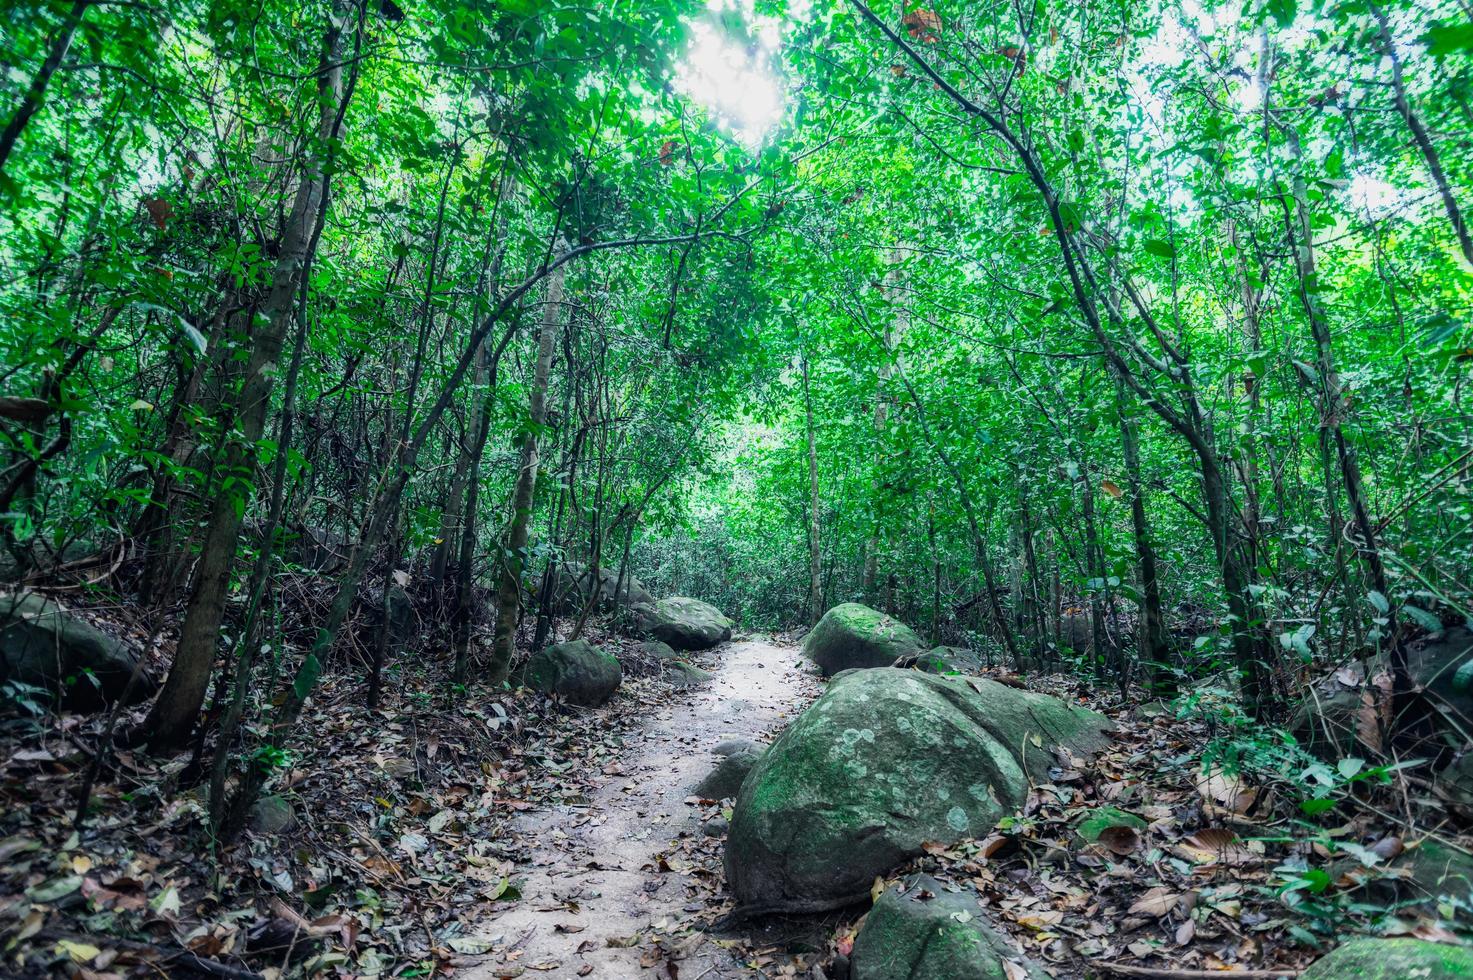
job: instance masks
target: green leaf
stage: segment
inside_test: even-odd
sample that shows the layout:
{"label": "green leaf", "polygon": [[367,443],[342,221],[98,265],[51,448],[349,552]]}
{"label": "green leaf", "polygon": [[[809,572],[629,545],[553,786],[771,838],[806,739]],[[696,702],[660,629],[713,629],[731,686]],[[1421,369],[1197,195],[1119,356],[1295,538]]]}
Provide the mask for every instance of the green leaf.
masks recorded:
{"label": "green leaf", "polygon": [[1430,632],[1436,632],[1442,630],[1442,624],[1439,617],[1415,605],[1405,604],[1402,611],[1417,624]]}
{"label": "green leaf", "polygon": [[1164,258],[1174,258],[1177,254],[1174,246],[1169,242],[1159,239],[1147,239],[1143,244],[1143,248],[1147,253]]}
{"label": "green leaf", "polygon": [[1473,50],[1473,24],[1461,23],[1446,23],[1435,25],[1429,28],[1420,40],[1426,45],[1428,54],[1438,58],[1456,54],[1465,54]]}
{"label": "green leaf", "polygon": [[1329,798],[1315,798],[1301,801],[1299,806],[1302,812],[1308,816],[1314,816],[1332,809],[1337,805],[1337,801]]}
{"label": "green leaf", "polygon": [[293,694],[298,702],[305,702],[322,673],[322,663],[314,654],[309,653],[303,662],[293,682]]}
{"label": "green leaf", "polygon": [[1469,659],[1458,669],[1454,675],[1452,683],[1454,691],[1464,694],[1473,688],[1473,659]]}
{"label": "green leaf", "polygon": [[1297,12],[1297,5],[1296,0],[1267,0],[1264,9],[1267,14],[1272,17],[1280,28],[1287,28],[1293,21]]}

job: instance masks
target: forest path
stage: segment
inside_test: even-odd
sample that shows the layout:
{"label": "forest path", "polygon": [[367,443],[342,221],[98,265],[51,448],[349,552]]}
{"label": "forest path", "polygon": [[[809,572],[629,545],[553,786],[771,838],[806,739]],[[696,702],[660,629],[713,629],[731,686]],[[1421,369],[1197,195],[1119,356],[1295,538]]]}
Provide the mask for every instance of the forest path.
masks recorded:
{"label": "forest path", "polygon": [[[483,926],[482,935],[495,943],[490,957],[464,975],[479,980],[522,975],[529,977],[651,977],[712,980],[752,976],[726,949],[704,936],[684,934],[720,883],[670,869],[685,868],[680,842],[700,841],[700,810],[686,803],[692,788],[718,761],[710,750],[728,738],[764,739],[809,703],[819,693],[816,679],[799,669],[797,649],[751,638],[719,647],[712,680],[662,706],[653,706],[645,724],[626,739],[627,752],[618,762],[623,771],[591,794],[589,806],[564,806],[521,814],[516,829],[533,844],[533,857],[521,883],[522,898]],[[668,955],[653,963],[657,938]]]}

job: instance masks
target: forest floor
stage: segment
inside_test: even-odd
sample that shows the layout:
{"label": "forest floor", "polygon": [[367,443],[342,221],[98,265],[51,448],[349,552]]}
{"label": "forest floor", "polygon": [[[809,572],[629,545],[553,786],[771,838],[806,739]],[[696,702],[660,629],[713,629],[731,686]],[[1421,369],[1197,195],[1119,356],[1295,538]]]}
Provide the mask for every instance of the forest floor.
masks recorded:
{"label": "forest floor", "polygon": [[790,947],[791,929],[775,926],[772,935],[721,936],[708,931],[721,902],[712,856],[719,859],[720,841],[703,833],[704,819],[723,819],[711,802],[692,797],[692,788],[714,767],[713,747],[728,739],[766,740],[818,695],[818,683],[810,673],[800,670],[797,649],[756,639],[727,644],[706,662],[715,677],[691,695],[656,708],[628,741],[629,752],[602,771],[610,777],[580,805],[541,808],[518,815],[514,828],[531,849],[528,871],[520,886],[521,901],[495,916],[483,934],[492,945],[490,961],[468,975],[477,978],[516,976],[522,967],[550,977],[643,977],[656,966],[664,976],[718,979],[752,976],[736,955],[752,946]]}
{"label": "forest floor", "polygon": [[[705,827],[729,817],[721,802],[694,797],[691,787],[717,763],[711,749],[730,737],[767,740],[819,694],[820,683],[792,643],[747,637],[693,658],[715,676],[699,688],[673,689],[634,644],[599,627],[589,636],[625,662],[625,682],[608,706],[572,709],[528,691],[456,693],[434,664],[394,674],[380,709],[367,711],[353,670],[339,668],[315,693],[296,752],[273,782],[291,817],[286,827],[261,828],[213,854],[204,827],[201,791],[187,760],[123,751],[97,788],[85,827],[74,828],[75,792],[99,737],[100,719],[71,714],[0,725],[0,976],[110,978],[144,975],[254,977],[651,977],[673,980],[773,977],[840,978],[863,909],[729,927],[719,839]],[[1350,930],[1440,938],[1467,912],[1413,888],[1428,872],[1406,861],[1437,843],[1446,855],[1473,850],[1452,827],[1449,808],[1415,782],[1362,780],[1335,795],[1334,809],[1306,820],[1294,765],[1236,776],[1202,762],[1209,747],[1233,736],[1211,691],[1192,693],[1193,711],[1100,691],[1070,677],[1034,675],[1026,685],[1108,713],[1119,729],[1110,747],[1095,760],[1060,759],[1020,813],[984,839],[934,847],[888,880],[919,870],[971,888],[1023,951],[1062,978],[1253,970],[1292,974]],[[1105,805],[1120,807],[1145,823],[1082,847],[1074,828]]]}

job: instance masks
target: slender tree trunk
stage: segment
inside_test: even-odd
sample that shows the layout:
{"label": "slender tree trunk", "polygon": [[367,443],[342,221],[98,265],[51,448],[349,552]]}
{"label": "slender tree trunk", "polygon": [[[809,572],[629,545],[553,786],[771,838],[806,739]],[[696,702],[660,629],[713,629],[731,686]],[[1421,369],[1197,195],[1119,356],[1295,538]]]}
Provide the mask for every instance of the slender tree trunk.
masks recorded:
{"label": "slender tree trunk", "polygon": [[1085,564],[1087,577],[1095,583],[1089,594],[1089,609],[1093,666],[1096,677],[1102,679],[1106,676],[1107,648],[1106,618],[1108,610],[1107,570],[1104,563],[1103,547],[1100,540],[1094,495],[1094,486],[1089,476],[1086,459],[1077,453],[1073,460],[1079,471],[1078,482],[1080,489],[1085,538]]}
{"label": "slender tree trunk", "polygon": [[823,596],[819,515],[820,501],[818,462],[810,384],[809,362],[805,354],[801,361],[806,424],[807,456],[809,483],[808,533],[809,541],[809,625],[815,625],[823,614]]}
{"label": "slender tree trunk", "polygon": [[27,89],[22,100],[0,135],[0,177],[4,177],[4,168],[23,131],[42,105],[51,79],[67,54],[75,34],[92,0],[75,0],[65,18],[51,39],[46,57]]}
{"label": "slender tree trunk", "polygon": [[522,581],[538,468],[540,431],[545,424],[548,381],[559,327],[566,268],[560,266],[549,275],[543,315],[538,334],[538,352],[529,398],[529,429],[523,438],[518,471],[511,500],[511,514],[502,549],[490,674],[492,684],[501,684],[508,676],[515,649],[515,640],[522,598]]}
{"label": "slender tree trunk", "polygon": [[234,557],[244,514],[252,493],[256,448],[264,429],[285,334],[303,269],[311,257],[329,179],[331,146],[338,136],[342,115],[344,29],[353,5],[335,0],[324,39],[319,86],[321,94],[316,150],[301,179],[283,234],[270,290],[261,306],[260,322],[237,401],[237,438],[225,449],[224,484],[216,494],[207,524],[194,589],[187,605],[173,666],[144,726],[154,748],[171,748],[186,738],[195,723],[208,685]]}
{"label": "slender tree trunk", "polygon": [[1411,131],[1413,139],[1427,166],[1457,240],[1461,254],[1469,267],[1473,267],[1473,242],[1431,136],[1409,101],[1404,81],[1402,60],[1392,36],[1386,15],[1379,5],[1372,4],[1370,8],[1378,23],[1382,49],[1392,68],[1392,90],[1395,107]]}
{"label": "slender tree trunk", "polygon": [[940,641],[940,624],[942,565],[937,544],[934,495],[928,498],[927,517],[927,536],[932,568],[932,590],[930,644],[935,647]]}
{"label": "slender tree trunk", "polygon": [[1132,525],[1142,597],[1137,640],[1139,655],[1153,690],[1160,689],[1163,669],[1169,662],[1169,643],[1162,603],[1156,554],[1147,517],[1139,451],[1138,425],[1123,383],[1117,380],[1116,407],[1130,503]]}
{"label": "slender tree trunk", "polygon": [[[1247,590],[1254,580],[1254,566],[1245,564],[1232,529],[1232,502],[1209,425],[1192,390],[1187,360],[1156,325],[1147,305],[1126,283],[1132,302],[1165,352],[1164,360],[1147,352],[1131,332],[1116,337],[1107,329],[1099,307],[1105,302],[1112,320],[1120,317],[1108,294],[1100,295],[1099,280],[1087,253],[1088,242],[1077,233],[1078,219],[1065,217],[1065,200],[1050,180],[1037,150],[1038,144],[1013,130],[1010,116],[1001,110],[991,111],[962,94],[889,24],[861,0],[850,0],[861,16],[904,52],[933,83],[967,113],[981,120],[1012,151],[1045,208],[1077,309],[1100,344],[1105,357],[1151,409],[1186,440],[1200,461],[1210,531],[1222,569],[1223,586],[1233,623],[1232,643],[1248,708],[1256,714],[1260,709],[1261,680],[1268,650],[1267,638]],[[1132,373],[1132,365],[1120,348],[1124,345],[1136,357],[1170,379],[1186,409],[1178,410]]]}
{"label": "slender tree trunk", "polygon": [[895,368],[895,376],[901,380],[915,407],[916,416],[929,447],[941,461],[957,489],[973,542],[974,553],[983,575],[988,604],[996,631],[1010,659],[1021,669],[1023,663],[1000,600],[996,571],[966,482],[950,454],[936,439],[930,426],[924,404],[899,363],[896,353],[892,352],[891,358]]}
{"label": "slender tree trunk", "polygon": [[248,610],[234,657],[234,672],[229,703],[219,724],[219,732],[211,762],[208,804],[211,829],[218,831],[225,817],[225,791],[230,755],[244,710],[256,653],[260,648],[260,611],[270,574],[276,536],[280,531],[285,510],[289,452],[294,438],[296,390],[308,332],[307,308],[311,263],[304,267],[299,290],[298,313],[298,331],[284,388],[282,413],[277,432],[277,454],[274,460],[272,490],[262,542],[251,574]]}
{"label": "slender tree trunk", "polygon": [[1028,504],[1028,490],[1023,486],[1020,478],[1019,510],[1020,514],[1020,533],[1025,565],[1025,578],[1022,589],[1025,628],[1032,635],[1031,651],[1035,666],[1042,667],[1047,643],[1047,628],[1045,623],[1043,604],[1040,600],[1038,583],[1042,577],[1033,538],[1034,534],[1031,510]]}
{"label": "slender tree trunk", "polygon": [[892,268],[887,277],[889,299],[894,309],[883,336],[886,354],[878,368],[873,423],[876,450],[873,459],[875,485],[870,501],[871,521],[870,532],[865,544],[862,586],[862,592],[867,602],[874,603],[876,598],[878,575],[878,558],[881,534],[881,515],[876,512],[877,501],[881,499],[880,486],[885,456],[885,434],[887,426],[889,401],[887,386],[893,370],[892,360],[889,354],[908,330],[909,304],[900,294],[901,276],[899,268],[900,253],[898,248],[891,250],[890,259]]}
{"label": "slender tree trunk", "polygon": [[[1400,698],[1412,692],[1413,684],[1400,634],[1396,608],[1366,500],[1361,471],[1355,447],[1344,434],[1343,422],[1350,413],[1335,363],[1329,322],[1318,300],[1318,276],[1306,182],[1297,166],[1290,185],[1295,209],[1293,221],[1285,214],[1299,282],[1298,293],[1315,341],[1322,428],[1335,450],[1358,541],[1354,543],[1371,585],[1386,600],[1386,642],[1392,673],[1394,694]],[[1283,129],[1297,165],[1300,160],[1298,133],[1288,126]]]}

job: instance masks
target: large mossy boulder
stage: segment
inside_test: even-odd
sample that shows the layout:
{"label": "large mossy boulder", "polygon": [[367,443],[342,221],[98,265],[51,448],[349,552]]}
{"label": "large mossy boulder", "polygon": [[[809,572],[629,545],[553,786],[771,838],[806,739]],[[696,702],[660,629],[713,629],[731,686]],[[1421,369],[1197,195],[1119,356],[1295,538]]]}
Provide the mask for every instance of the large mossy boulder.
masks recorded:
{"label": "large mossy boulder", "polygon": [[853,943],[850,980],[1006,980],[1012,976],[1004,962],[1010,962],[1031,978],[1046,980],[1048,974],[1024,959],[990,923],[975,895],[967,892],[950,892],[930,876],[916,875],[906,881],[903,888],[886,890],[878,899]]}
{"label": "large mossy boulder", "polygon": [[557,695],[572,705],[592,707],[606,703],[622,682],[622,670],[617,658],[584,640],[574,640],[549,646],[531,656],[522,672],[522,683],[535,690]]}
{"label": "large mossy boulder", "polygon": [[599,567],[596,586],[592,570],[588,566],[574,562],[565,562],[558,565],[554,578],[553,608],[560,614],[570,614],[580,611],[597,590],[597,609],[606,610],[613,607],[617,595],[619,605],[627,607],[654,603],[654,598],[637,579],[628,574],[620,584],[617,568]]}
{"label": "large mossy boulder", "polygon": [[[47,598],[33,592],[0,596],[0,681],[15,681],[41,689],[71,710],[96,710],[121,698],[139,661],[127,643],[104,633]],[[141,674],[128,698],[132,703],[148,698],[155,689],[151,679]]]}
{"label": "large mossy boulder", "polygon": [[1419,899],[1450,897],[1465,900],[1473,893],[1473,858],[1433,838],[1425,838],[1414,847],[1408,849],[1394,861],[1393,868],[1404,875],[1402,892],[1404,897]]}
{"label": "large mossy boulder", "polygon": [[1109,723],[1099,715],[1052,698],[976,678],[952,679],[910,670],[881,668],[844,673],[785,730],[748,775],[737,798],[725,858],[727,881],[739,907],[747,913],[824,911],[866,898],[873,879],[923,851],[922,844],[982,835],[1023,804],[1030,781],[1044,782],[1059,746],[1085,756],[1103,746]]}
{"label": "large mossy boulder", "polygon": [[909,627],[890,616],[858,603],[845,603],[829,609],[806,637],[803,646],[803,654],[819,666],[826,677],[851,668],[890,667],[900,658],[915,654],[923,648],[921,640]]}
{"label": "large mossy boulder", "polygon": [[1467,947],[1445,944],[1410,938],[1374,938],[1362,937],[1349,940],[1315,962],[1300,975],[1301,980],[1449,980],[1453,978],[1473,978],[1473,951]]}
{"label": "large mossy boulder", "polygon": [[712,605],[694,598],[675,596],[631,607],[635,626],[641,632],[678,650],[704,650],[730,639],[733,622]]}

